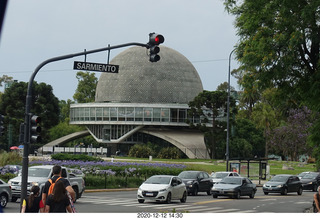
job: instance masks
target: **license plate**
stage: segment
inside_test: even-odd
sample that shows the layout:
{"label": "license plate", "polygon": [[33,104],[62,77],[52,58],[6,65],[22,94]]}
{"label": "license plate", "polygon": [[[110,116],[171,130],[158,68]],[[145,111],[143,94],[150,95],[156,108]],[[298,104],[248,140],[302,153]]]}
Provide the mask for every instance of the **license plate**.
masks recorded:
{"label": "license plate", "polygon": [[153,196],[153,193],[146,193],[146,196]]}

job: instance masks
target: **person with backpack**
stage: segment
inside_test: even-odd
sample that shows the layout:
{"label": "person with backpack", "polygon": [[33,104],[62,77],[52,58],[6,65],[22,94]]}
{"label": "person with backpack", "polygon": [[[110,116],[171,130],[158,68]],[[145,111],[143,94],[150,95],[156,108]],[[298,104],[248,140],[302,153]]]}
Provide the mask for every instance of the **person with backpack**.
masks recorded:
{"label": "person with backpack", "polygon": [[24,212],[22,213],[38,213],[40,210],[40,213],[43,213],[44,211],[44,206],[42,201],[42,197],[39,196],[40,190],[39,186],[33,186],[31,189],[30,194],[26,201],[26,207]]}
{"label": "person with backpack", "polygon": [[60,180],[55,183],[52,194],[51,194],[47,197],[45,209],[45,213],[65,213],[67,212],[72,213],[72,211],[70,203],[69,198],[67,195],[67,191],[64,185],[63,181]]}
{"label": "person with backpack", "polygon": [[75,201],[75,193],[72,187],[71,186],[69,181],[61,176],[62,172],[62,170],[61,166],[55,165],[52,170],[53,175],[51,179],[48,180],[45,184],[42,195],[42,200],[45,207],[46,204],[47,196],[51,194],[54,188],[56,183],[59,181],[63,182],[65,188],[70,195],[72,199],[72,201]]}

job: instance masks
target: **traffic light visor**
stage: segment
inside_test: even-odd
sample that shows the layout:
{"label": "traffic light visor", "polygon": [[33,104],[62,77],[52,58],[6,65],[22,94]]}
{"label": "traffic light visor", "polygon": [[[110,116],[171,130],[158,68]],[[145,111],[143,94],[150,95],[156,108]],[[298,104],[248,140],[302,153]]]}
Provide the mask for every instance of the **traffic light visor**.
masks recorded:
{"label": "traffic light visor", "polygon": [[34,115],[31,117],[31,123],[36,124],[40,123],[41,121],[41,117]]}
{"label": "traffic light visor", "polygon": [[159,34],[152,33],[150,34],[149,43],[154,45],[158,45],[164,42],[164,38],[163,36]]}

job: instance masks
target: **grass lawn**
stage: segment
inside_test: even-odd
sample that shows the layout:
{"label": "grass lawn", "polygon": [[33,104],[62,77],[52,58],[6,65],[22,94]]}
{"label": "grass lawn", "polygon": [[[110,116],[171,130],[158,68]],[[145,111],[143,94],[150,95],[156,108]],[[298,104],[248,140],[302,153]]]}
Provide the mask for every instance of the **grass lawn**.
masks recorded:
{"label": "grass lawn", "polygon": [[[226,171],[226,162],[223,160],[196,159],[174,159],[176,160],[168,159],[161,159],[153,158],[151,162],[157,162],[180,163],[184,163],[187,167],[188,170],[199,170],[208,172],[210,174],[213,170],[214,172],[221,171]],[[284,161],[277,161],[271,160],[267,162],[270,167],[270,175],[285,174],[291,174],[296,175],[302,172],[311,171],[317,171],[314,163],[304,164],[300,162]],[[141,158],[121,157],[117,157],[114,159],[121,161],[121,159],[127,159],[139,162],[150,162],[148,158]],[[285,170],[283,166],[291,167],[291,169]],[[233,160],[229,162],[234,162]]]}

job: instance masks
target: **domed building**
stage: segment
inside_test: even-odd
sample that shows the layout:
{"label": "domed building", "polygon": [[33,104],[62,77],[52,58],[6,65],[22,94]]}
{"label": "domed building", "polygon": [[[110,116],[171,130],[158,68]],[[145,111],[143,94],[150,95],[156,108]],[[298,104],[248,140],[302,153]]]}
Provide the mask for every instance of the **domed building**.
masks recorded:
{"label": "domed building", "polygon": [[110,64],[119,65],[119,72],[115,74],[113,73],[101,73],[96,90],[95,103],[72,104],[70,108],[70,124],[85,125],[90,133],[98,143],[106,143],[111,155],[127,144],[127,148],[136,143],[149,142],[160,142],[165,145],[173,145],[177,147],[189,158],[209,158],[204,141],[203,134],[190,128],[185,119],[199,120],[196,118],[188,118],[188,103],[203,90],[202,83],[197,71],[187,58],[173,49],[164,46],[160,46],[161,50],[160,54],[161,60],[155,63],[150,62],[146,49],[141,47],[132,47],[124,51],[113,58]]}

